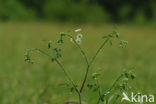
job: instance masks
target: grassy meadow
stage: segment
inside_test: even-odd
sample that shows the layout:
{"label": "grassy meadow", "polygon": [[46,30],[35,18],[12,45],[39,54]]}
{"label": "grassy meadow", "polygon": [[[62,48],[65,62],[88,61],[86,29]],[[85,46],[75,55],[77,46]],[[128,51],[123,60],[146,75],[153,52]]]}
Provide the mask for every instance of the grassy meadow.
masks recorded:
{"label": "grassy meadow", "polygon": [[[48,58],[40,54],[38,55],[34,54],[36,60],[34,64],[29,64],[24,61],[24,54],[26,49],[39,47],[38,48],[44,49],[48,46],[45,40],[55,40],[59,38],[59,32],[73,31],[81,27],[83,36],[82,41],[82,48],[87,52],[87,56],[90,58],[96,51],[100,44],[103,40],[102,37],[107,34],[113,31],[113,25],[109,24],[105,25],[90,25],[92,24],[82,25],[62,24],[56,23],[52,24],[48,23],[28,23],[8,22],[5,23],[0,23],[0,104],[39,104],[39,102],[42,104],[61,104],[65,101],[71,99],[77,99],[77,95],[75,93],[71,93],[67,87],[61,86],[62,83],[66,82],[66,78],[64,74],[56,64],[51,62]],[[96,60],[91,68],[88,79],[90,78],[92,72],[95,72],[95,70],[101,70],[102,74],[100,77],[100,83],[104,91],[111,86],[114,81],[122,72],[126,68],[130,66],[135,66],[137,78],[130,84],[137,88],[141,92],[148,94],[156,94],[156,53],[156,27],[151,25],[143,26],[123,25],[119,25],[118,28],[121,38],[128,41],[128,46],[123,49],[119,48],[116,42],[113,42],[113,46],[107,45],[101,52],[98,56]],[[70,41],[66,39],[65,42],[67,43],[64,47],[63,57],[61,61],[68,70],[69,73],[77,84],[82,82],[83,77],[85,72],[84,68],[86,67],[84,62],[83,57],[80,57],[80,52]],[[88,89],[85,88],[83,96],[83,101],[89,104],[95,104],[97,100],[96,93],[92,92],[87,92]],[[88,82],[91,80],[87,80]]]}

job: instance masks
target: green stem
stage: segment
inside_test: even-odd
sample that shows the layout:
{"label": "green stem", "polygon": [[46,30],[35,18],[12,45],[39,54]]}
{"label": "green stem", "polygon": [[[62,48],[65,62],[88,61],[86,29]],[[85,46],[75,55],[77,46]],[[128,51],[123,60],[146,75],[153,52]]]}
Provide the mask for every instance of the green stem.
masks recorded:
{"label": "green stem", "polygon": [[99,53],[103,48],[105,45],[109,40],[109,38],[105,40],[99,48],[93,57],[89,64],[90,66],[92,64]]}
{"label": "green stem", "polygon": [[109,40],[109,38],[105,40],[99,48],[91,60],[86,69],[86,73],[83,81],[80,89],[80,91],[81,93],[83,89],[87,79],[88,75],[88,74],[90,67],[94,61],[96,57],[105,45]]}
{"label": "green stem", "polygon": [[87,65],[88,67],[89,63],[87,56],[81,47],[76,41],[73,37],[73,36],[68,34],[67,36],[72,39],[75,44],[80,50],[80,51],[84,57]]}
{"label": "green stem", "polygon": [[[81,95],[76,85],[70,76],[69,76],[64,67],[59,61],[58,59],[55,59],[55,61],[58,65],[63,71],[66,76],[73,86],[79,97],[79,104],[81,104],[82,100],[81,102]],[[45,55],[51,58],[52,58],[52,56],[45,52],[40,49],[34,49]]]}
{"label": "green stem", "polygon": [[100,97],[97,102],[97,104],[101,103],[100,102]]}
{"label": "green stem", "polygon": [[120,75],[115,81],[111,87],[109,88],[107,92],[109,91],[109,92],[114,88],[117,83],[122,77],[122,75]]}

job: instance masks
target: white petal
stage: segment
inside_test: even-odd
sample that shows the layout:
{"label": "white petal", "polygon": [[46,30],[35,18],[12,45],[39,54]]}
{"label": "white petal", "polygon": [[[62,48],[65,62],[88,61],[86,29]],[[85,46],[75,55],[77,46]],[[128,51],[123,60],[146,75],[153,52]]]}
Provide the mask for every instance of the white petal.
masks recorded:
{"label": "white petal", "polygon": [[84,36],[82,34],[78,34],[77,37],[78,38],[82,38]]}
{"label": "white petal", "polygon": [[80,32],[82,30],[80,29],[76,29],[75,32]]}
{"label": "white petal", "polygon": [[78,38],[76,39],[76,43],[80,45],[81,44],[81,40],[82,39]]}

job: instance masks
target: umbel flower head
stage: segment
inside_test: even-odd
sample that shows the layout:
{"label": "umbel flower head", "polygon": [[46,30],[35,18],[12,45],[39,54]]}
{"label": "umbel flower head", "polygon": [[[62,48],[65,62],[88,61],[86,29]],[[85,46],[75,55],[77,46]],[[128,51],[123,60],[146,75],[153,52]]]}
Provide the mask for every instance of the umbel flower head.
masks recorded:
{"label": "umbel flower head", "polygon": [[80,45],[82,41],[81,42],[81,38],[77,38],[76,41],[76,43]]}
{"label": "umbel flower head", "polygon": [[[78,33],[76,37],[75,42],[80,45],[82,42],[82,40],[81,40],[83,36],[81,33]],[[70,38],[70,40],[73,44],[74,41],[74,38],[72,38],[74,37]],[[76,29],[75,31],[76,33],[81,31],[81,29]]]}
{"label": "umbel flower head", "polygon": [[83,35],[79,33],[78,35],[77,33],[77,38],[82,38],[83,36]]}
{"label": "umbel flower head", "polygon": [[83,36],[83,35],[79,33],[80,34],[77,34],[76,38],[76,42],[80,45],[82,41],[81,39]]}

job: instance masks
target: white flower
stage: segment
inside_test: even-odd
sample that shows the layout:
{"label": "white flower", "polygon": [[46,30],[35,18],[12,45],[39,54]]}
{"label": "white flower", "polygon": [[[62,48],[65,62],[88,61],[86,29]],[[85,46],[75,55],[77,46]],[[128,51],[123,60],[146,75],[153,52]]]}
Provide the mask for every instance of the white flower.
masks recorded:
{"label": "white flower", "polygon": [[81,34],[77,34],[77,38],[82,38],[84,36]]}
{"label": "white flower", "polygon": [[76,29],[75,32],[80,32],[82,30],[80,29]]}
{"label": "white flower", "polygon": [[82,39],[78,38],[74,41],[76,41],[76,43],[80,45],[82,41],[80,40]]}

